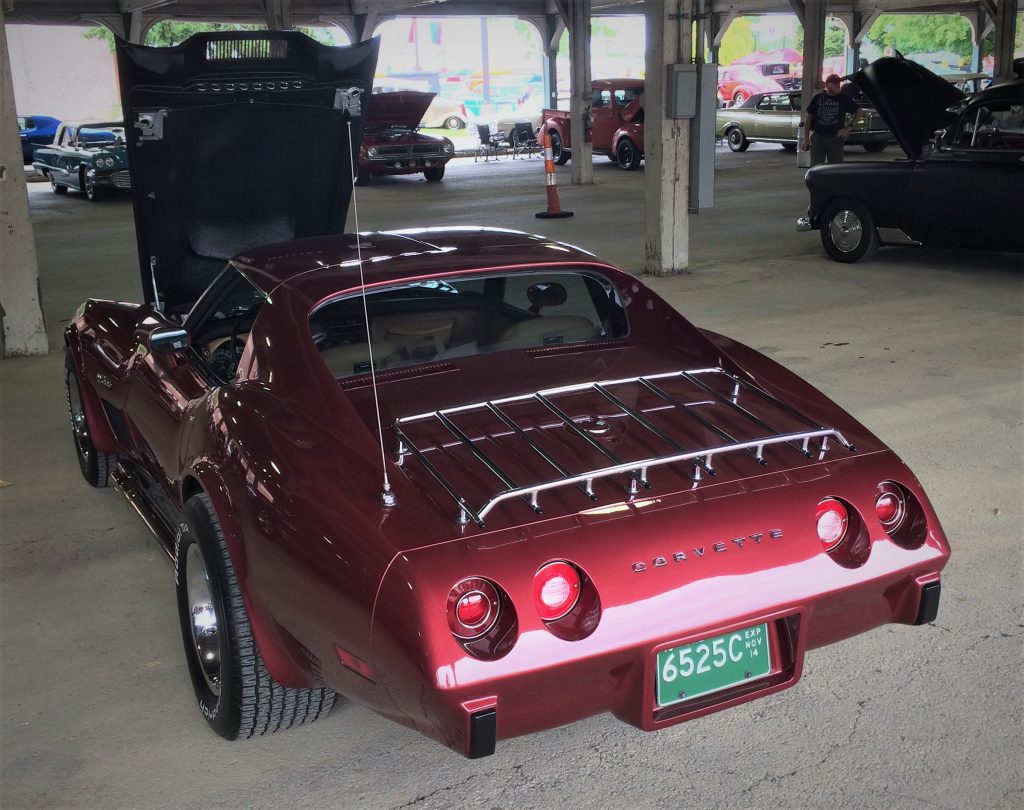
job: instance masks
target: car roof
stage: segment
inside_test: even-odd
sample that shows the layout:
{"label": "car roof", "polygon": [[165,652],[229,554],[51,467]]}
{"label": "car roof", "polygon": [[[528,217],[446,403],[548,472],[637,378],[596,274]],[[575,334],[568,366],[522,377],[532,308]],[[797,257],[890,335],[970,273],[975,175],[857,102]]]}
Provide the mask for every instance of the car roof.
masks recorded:
{"label": "car roof", "polygon": [[360,288],[359,259],[361,254],[364,280],[367,287],[451,273],[557,265],[580,264],[609,267],[592,254],[580,248],[544,237],[513,230],[477,227],[440,227],[363,233],[358,235],[348,234],[297,240],[260,247],[235,258],[231,262],[267,295],[295,294],[308,300],[311,306],[328,298]]}

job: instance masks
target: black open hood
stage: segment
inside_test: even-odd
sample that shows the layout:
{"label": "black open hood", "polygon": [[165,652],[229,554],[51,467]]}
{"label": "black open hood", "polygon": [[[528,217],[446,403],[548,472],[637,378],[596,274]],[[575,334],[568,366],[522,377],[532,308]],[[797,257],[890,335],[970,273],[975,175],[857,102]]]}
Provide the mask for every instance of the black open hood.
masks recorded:
{"label": "black open hood", "polygon": [[351,161],[356,159],[380,41],[375,39],[348,47],[325,46],[298,32],[228,32],[197,34],[175,48],[153,48],[117,41],[117,61],[125,121],[140,264],[145,299],[171,313],[185,313],[231,257],[260,244],[342,232],[352,191]]}
{"label": "black open hood", "polygon": [[954,117],[947,109],[965,98],[964,94],[945,79],[901,56],[881,58],[850,77],[873,103],[908,156],[913,159],[921,158],[924,146],[934,137],[935,131],[948,125]]}

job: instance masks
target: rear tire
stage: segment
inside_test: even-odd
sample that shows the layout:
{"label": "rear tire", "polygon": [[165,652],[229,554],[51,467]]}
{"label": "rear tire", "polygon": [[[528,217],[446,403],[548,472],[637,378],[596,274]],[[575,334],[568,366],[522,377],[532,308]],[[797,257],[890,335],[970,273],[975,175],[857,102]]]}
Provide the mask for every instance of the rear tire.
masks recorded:
{"label": "rear tire", "polygon": [[451,130],[456,130],[461,129],[466,125],[458,116],[449,116],[443,123],[444,128]]}
{"label": "rear tire", "polygon": [[563,148],[560,137],[557,132],[552,131],[550,134],[550,140],[552,152],[553,162],[558,165],[563,165],[568,162],[570,155],[568,151]]}
{"label": "rear tire", "polygon": [[227,545],[217,517],[207,495],[200,493],[186,501],[175,542],[175,579],[180,621],[187,662],[199,707],[210,726],[216,733],[228,740],[245,739],[312,722],[330,712],[337,694],[329,688],[295,688],[280,686],[269,674],[254,639]]}
{"label": "rear tire", "polygon": [[820,223],[820,234],[823,247],[830,257],[837,261],[845,263],[854,263],[870,257],[876,252],[879,245],[879,238],[871,215],[867,208],[858,201],[851,199],[838,199],[831,202],[824,208]]}
{"label": "rear tire", "polygon": [[876,142],[872,143],[864,143],[863,147],[867,152],[872,153],[878,153],[882,151],[886,148],[887,144],[886,142]]}
{"label": "rear tire", "polygon": [[742,130],[738,127],[731,127],[726,133],[726,137],[728,145],[731,151],[736,152],[745,152],[749,147],[750,143]]}
{"label": "rear tire", "polygon": [[73,440],[82,475],[91,486],[101,488],[108,486],[110,474],[117,466],[119,456],[98,450],[93,443],[90,429],[84,408],[81,387],[71,358],[69,354],[66,358],[66,393]]}
{"label": "rear tire", "polygon": [[639,151],[631,140],[627,138],[623,138],[617,146],[616,151],[617,162],[620,168],[627,171],[634,171],[638,169],[640,165],[642,156]]}

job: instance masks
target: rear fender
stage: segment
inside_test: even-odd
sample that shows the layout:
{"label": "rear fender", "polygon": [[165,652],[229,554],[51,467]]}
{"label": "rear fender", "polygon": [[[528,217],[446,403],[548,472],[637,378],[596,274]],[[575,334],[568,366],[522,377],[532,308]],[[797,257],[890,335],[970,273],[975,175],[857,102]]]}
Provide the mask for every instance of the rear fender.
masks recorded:
{"label": "rear fender", "polygon": [[218,468],[210,461],[204,460],[182,477],[180,496],[181,502],[201,491],[208,496],[219,521],[231,558],[239,588],[257,647],[272,678],[283,686],[302,688],[316,687],[321,685],[305,664],[288,650],[288,645],[277,624],[269,614],[250,585],[246,549],[229,490]]}
{"label": "rear fender", "polygon": [[109,420],[98,395],[85,378],[81,346],[78,333],[73,327],[69,327],[65,332],[66,352],[74,372],[78,380],[91,439],[98,451],[114,454],[124,454],[125,450],[117,441]]}

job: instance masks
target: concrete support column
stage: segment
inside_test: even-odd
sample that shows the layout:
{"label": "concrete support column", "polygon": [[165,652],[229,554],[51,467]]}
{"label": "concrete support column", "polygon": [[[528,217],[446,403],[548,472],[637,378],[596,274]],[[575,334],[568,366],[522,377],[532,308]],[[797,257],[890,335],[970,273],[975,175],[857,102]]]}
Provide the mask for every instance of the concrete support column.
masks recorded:
{"label": "concrete support column", "polygon": [[592,86],[591,81],[591,16],[592,0],[569,0],[570,84],[571,182],[575,185],[594,184],[591,126]]}
{"label": "concrete support column", "polygon": [[1019,0],[1006,0],[996,4],[995,29],[996,27],[993,80],[1007,81],[1013,79],[1014,39]]}
{"label": "concrete support column", "polygon": [[690,121],[667,118],[665,83],[670,64],[689,62],[692,51],[691,27],[693,0],[648,0],[646,7],[646,33],[647,39],[645,93],[645,198],[646,210],[645,273],[665,277],[687,270],[689,262],[689,203]]}
{"label": "concrete support column", "polygon": [[4,5],[0,2],[0,307],[2,326],[0,334],[0,357],[47,353],[49,349],[41,310],[37,258],[29,212],[21,146],[16,124],[16,108],[6,34]]}
{"label": "concrete support column", "polygon": [[804,28],[803,65],[802,84],[803,90],[802,103],[805,108],[811,97],[822,85],[822,72],[824,48],[825,20],[825,0],[805,0],[802,22]]}

